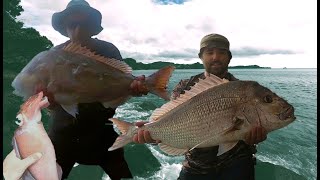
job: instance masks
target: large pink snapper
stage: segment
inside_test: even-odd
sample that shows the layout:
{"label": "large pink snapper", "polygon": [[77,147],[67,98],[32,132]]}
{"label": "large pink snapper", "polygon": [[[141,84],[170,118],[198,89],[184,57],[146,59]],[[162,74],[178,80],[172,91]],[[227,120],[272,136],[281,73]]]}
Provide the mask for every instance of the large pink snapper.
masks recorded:
{"label": "large pink snapper", "polygon": [[41,109],[46,108],[49,104],[47,97],[43,97],[43,91],[37,94],[30,97],[26,102],[22,104],[18,113],[17,117],[21,122],[16,122],[20,127],[15,131],[13,141],[13,145],[16,153],[19,158],[23,159],[36,152],[41,152],[43,155],[39,161],[29,167],[25,172],[22,177],[22,179],[52,180],[62,179],[61,178],[62,171],[60,166],[56,162],[56,158],[54,148],[52,143],[48,136],[46,131],[41,120]]}
{"label": "large pink snapper", "polygon": [[[98,102],[102,103],[105,108],[109,107],[113,108],[122,104],[135,95],[130,86],[136,77],[132,75],[132,68],[122,61],[101,56],[87,48],[73,42],[61,49],[57,49],[53,48],[47,51],[43,51],[34,57],[15,78],[12,84],[15,94],[22,97],[27,98],[35,94],[40,91],[44,92],[51,102],[56,102],[62,106],[67,112],[75,117],[78,112],[77,103],[85,103]],[[169,101],[169,96],[166,89],[168,81],[174,69],[174,66],[167,66],[147,77],[143,83],[145,87],[148,91],[161,97]]]}
{"label": "large pink snapper", "polygon": [[109,119],[118,127],[122,134],[116,140],[109,151],[115,150],[131,142],[138,129],[149,130],[152,139],[160,140],[159,146],[161,150],[170,155],[182,155],[195,148],[205,148],[219,145],[218,155],[225,153],[235,146],[239,140],[244,140],[246,135],[253,127],[258,125],[264,127],[268,133],[286,126],[293,122],[296,118],[294,115],[294,107],[285,100],[267,88],[254,81],[230,81],[222,79],[212,74],[208,77],[202,79],[183,94],[176,99],[166,103],[162,107],[155,110],[150,118],[150,122],[139,128],[132,123],[119,120],[115,118]]}

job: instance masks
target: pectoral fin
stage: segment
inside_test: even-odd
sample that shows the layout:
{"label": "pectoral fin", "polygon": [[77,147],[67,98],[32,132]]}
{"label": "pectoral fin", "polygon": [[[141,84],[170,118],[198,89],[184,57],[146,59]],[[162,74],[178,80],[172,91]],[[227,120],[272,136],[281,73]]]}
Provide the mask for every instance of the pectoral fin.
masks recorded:
{"label": "pectoral fin", "polygon": [[129,99],[132,97],[130,96],[123,96],[125,97],[120,97],[111,101],[105,102],[102,103],[105,108],[116,108],[124,103]]}
{"label": "pectoral fin", "polygon": [[232,126],[226,130],[225,131],[224,133],[226,134],[232,132],[236,130],[240,130],[245,121],[245,119],[241,117],[235,116],[237,117],[234,117]]}
{"label": "pectoral fin", "polygon": [[237,143],[238,142],[232,142],[228,143],[220,144],[219,147],[217,156],[219,156],[232,149]]}
{"label": "pectoral fin", "polygon": [[218,133],[216,136],[212,136],[210,139],[210,137],[204,140],[190,149],[191,150],[192,150],[197,147],[204,143],[206,143],[208,141],[212,140],[213,138],[217,138],[217,136],[228,136],[228,134],[232,133],[237,130],[241,129],[242,124],[243,126],[244,121],[243,119],[236,117],[235,118],[233,122],[232,126],[226,129],[222,132]]}
{"label": "pectoral fin", "polygon": [[234,117],[232,126],[226,129],[223,134],[228,142],[227,143],[219,144],[219,147],[217,156],[219,156],[223,154],[231,149],[237,144],[238,140],[236,137],[238,135],[234,134],[237,132],[235,131],[241,130],[247,121],[245,117],[243,116],[238,116]]}

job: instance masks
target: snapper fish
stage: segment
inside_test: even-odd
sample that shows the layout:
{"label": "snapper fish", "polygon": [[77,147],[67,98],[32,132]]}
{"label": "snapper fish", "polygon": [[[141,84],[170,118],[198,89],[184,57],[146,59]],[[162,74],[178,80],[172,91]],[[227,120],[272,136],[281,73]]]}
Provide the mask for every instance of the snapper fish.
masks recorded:
{"label": "snapper fish", "polygon": [[[149,130],[151,138],[162,141],[158,145],[162,151],[170,155],[182,155],[195,148],[202,148],[215,146],[219,145],[218,156],[228,151],[237,144],[238,140],[244,140],[246,133],[250,131],[253,126],[259,125],[265,128],[269,132],[279,129],[286,126],[295,120],[294,109],[288,102],[267,88],[254,81],[229,81],[210,74],[210,76],[199,80],[191,89],[182,94],[176,99],[168,102],[154,111],[146,124],[139,129]],[[131,142],[133,137],[137,132],[139,128],[135,126],[131,123],[114,118],[110,119],[117,127],[121,133],[112,146],[107,150],[112,151],[121,147]]]}
{"label": "snapper fish", "polygon": [[[15,78],[11,84],[14,89],[13,93],[26,99],[42,90],[48,98],[50,102],[55,102],[61,105],[67,112],[75,117],[78,112],[77,104],[82,103],[101,102],[107,108],[113,108],[122,104],[134,95],[129,87],[136,77],[132,75],[132,68],[124,62],[114,59],[105,57],[97,54],[86,47],[76,42],[71,42],[62,49],[52,48],[50,50],[44,51],[36,55],[22,70]],[[166,100],[170,100],[166,88],[175,66],[168,66],[159,70],[146,78],[142,85],[150,92]]]}
{"label": "snapper fish", "polygon": [[41,158],[35,163],[28,167],[28,169],[23,173],[22,179],[35,180],[56,180],[61,179],[62,171],[61,167],[56,163],[56,159],[55,152],[53,145],[41,121],[41,109],[46,108],[49,104],[47,97],[43,97],[43,92],[39,92],[39,93],[30,97],[26,102],[22,104],[18,113],[17,117],[19,121],[15,122],[20,126],[14,132],[13,142],[13,146],[16,154],[18,158],[23,159],[29,156],[34,153],[39,152],[43,154]]}

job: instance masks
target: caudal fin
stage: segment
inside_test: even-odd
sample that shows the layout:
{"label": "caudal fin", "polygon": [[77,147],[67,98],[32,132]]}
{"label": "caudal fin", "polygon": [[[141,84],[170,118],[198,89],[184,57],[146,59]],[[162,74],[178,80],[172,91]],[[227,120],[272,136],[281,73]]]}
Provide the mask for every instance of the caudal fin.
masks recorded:
{"label": "caudal fin", "polygon": [[135,126],[131,123],[119,120],[120,119],[113,118],[108,119],[113,122],[117,127],[120,131],[122,135],[121,135],[118,137],[117,138],[113,144],[108,150],[108,151],[112,151],[122,147],[131,142],[132,142],[133,134],[134,133],[132,133],[135,128]]}
{"label": "caudal fin", "polygon": [[154,73],[146,78],[146,83],[150,92],[166,100],[170,100],[169,93],[167,90],[167,85],[170,78],[175,68],[174,66],[167,66],[163,68]]}

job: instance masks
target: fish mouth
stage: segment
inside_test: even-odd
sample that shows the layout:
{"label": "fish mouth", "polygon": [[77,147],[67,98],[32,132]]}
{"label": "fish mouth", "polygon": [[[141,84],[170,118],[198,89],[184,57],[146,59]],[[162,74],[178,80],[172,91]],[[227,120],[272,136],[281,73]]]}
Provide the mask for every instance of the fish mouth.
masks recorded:
{"label": "fish mouth", "polygon": [[282,112],[283,113],[278,114],[279,119],[282,120],[293,120],[297,118],[294,116],[294,108],[291,106],[289,107]]}

